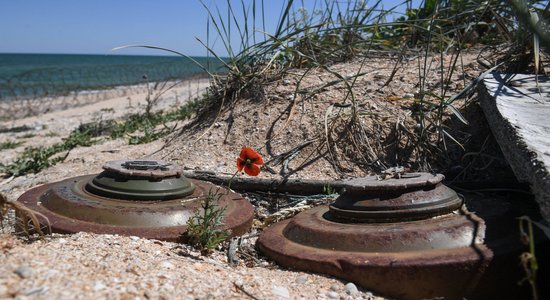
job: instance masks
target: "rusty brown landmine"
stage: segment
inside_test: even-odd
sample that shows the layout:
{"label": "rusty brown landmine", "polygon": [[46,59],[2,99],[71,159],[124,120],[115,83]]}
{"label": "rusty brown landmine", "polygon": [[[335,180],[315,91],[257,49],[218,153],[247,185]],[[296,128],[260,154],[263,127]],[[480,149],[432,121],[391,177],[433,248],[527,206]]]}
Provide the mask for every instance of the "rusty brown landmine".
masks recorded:
{"label": "rusty brown landmine", "polygon": [[[59,182],[43,185],[32,189],[24,193],[18,200],[27,207],[43,214],[47,217],[54,232],[61,233],[91,232],[101,234],[116,234],[134,236],[170,241],[176,241],[180,240],[187,227],[186,223],[190,216],[200,209],[200,200],[206,196],[209,190],[220,188],[210,183],[197,180],[191,180],[197,187],[193,194],[184,198],[165,201],[135,201],[111,199],[91,194],[83,189],[83,185],[94,175],[88,175],[64,180]],[[251,226],[254,213],[252,205],[239,194],[232,192],[225,193],[225,189],[221,187],[223,195],[220,199],[219,206],[226,207],[223,229],[231,229],[231,235],[236,236],[246,233]],[[72,195],[72,197],[56,194],[55,190],[63,187],[72,189],[76,183],[78,193]],[[68,207],[80,212],[79,218],[72,218],[71,211]],[[166,226],[167,216],[175,220],[173,226]],[[100,211],[109,212],[109,217],[103,219]],[[164,226],[155,225],[155,219]],[[141,216],[144,224],[139,224]],[[117,225],[109,224],[114,220]],[[63,212],[56,212],[56,208]]]}
{"label": "rusty brown landmine", "polygon": [[[379,294],[398,299],[421,299],[439,297],[447,299],[462,299],[462,295],[467,295],[477,284],[479,279],[486,269],[493,256],[493,252],[481,244],[473,246],[467,245],[455,248],[395,250],[391,251],[389,246],[385,251],[378,252],[362,251],[358,249],[347,251],[335,244],[344,239],[333,241],[320,237],[317,244],[304,245],[285,237],[285,230],[293,220],[286,220],[272,226],[265,230],[258,240],[258,245],[261,251],[281,265],[295,269],[332,275],[355,283]],[[309,215],[307,210],[294,218],[300,218],[304,215]],[[369,236],[363,236],[364,240],[370,242]],[[333,244],[334,248],[323,244],[325,243]],[[325,211],[329,210],[324,206]]]}
{"label": "rusty brown landmine", "polygon": [[[353,282],[379,294],[398,299],[429,299],[439,297],[447,299],[496,299],[513,295],[525,295],[509,278],[520,280],[522,275],[517,259],[522,247],[516,235],[509,231],[501,232],[501,228],[510,229],[510,223],[515,223],[506,205],[494,205],[484,197],[471,204],[482,216],[490,216],[491,229],[487,231],[487,223],[464,206],[461,197],[441,184],[442,176],[423,173],[412,178],[378,181],[374,178],[358,178],[344,184],[348,189],[330,206],[317,207],[303,212],[292,218],[265,229],[258,239],[258,248],[266,255],[281,265],[300,270],[327,274]],[[424,209],[434,212],[434,205],[441,215],[424,214]],[[507,282],[504,287],[498,282]],[[506,267],[496,265],[506,263]]]}

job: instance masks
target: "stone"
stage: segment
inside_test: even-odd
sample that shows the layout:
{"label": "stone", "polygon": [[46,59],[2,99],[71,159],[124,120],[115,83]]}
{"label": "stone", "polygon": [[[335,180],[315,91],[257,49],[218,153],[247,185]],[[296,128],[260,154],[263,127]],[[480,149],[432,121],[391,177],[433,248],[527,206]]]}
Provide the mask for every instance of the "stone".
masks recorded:
{"label": "stone", "polygon": [[27,266],[22,266],[18,268],[13,272],[16,274],[21,278],[23,279],[28,278],[34,273],[34,271],[31,267]]}
{"label": "stone", "polygon": [[94,291],[96,292],[106,288],[106,285],[102,282],[100,281],[96,281],[94,285],[93,290]]}
{"label": "stone", "polygon": [[295,281],[298,285],[299,284],[303,284],[307,282],[307,277],[303,275],[299,276],[295,279]]}
{"label": "stone", "polygon": [[244,284],[243,280],[239,279],[233,283],[235,284],[235,285],[239,287],[242,287]]}
{"label": "stone", "polygon": [[350,282],[345,285],[344,290],[347,294],[352,295],[358,293],[358,289],[354,283]]}
{"label": "stone", "polygon": [[8,288],[4,285],[0,285],[0,298],[7,298],[8,296]]}
{"label": "stone", "polygon": [[284,299],[291,299],[290,294],[290,293],[286,287],[275,286],[275,284],[272,288],[272,293],[279,298]]}
{"label": "stone", "polygon": [[170,261],[166,260],[161,263],[161,267],[168,269],[173,269],[174,267],[174,266]]}
{"label": "stone", "polygon": [[37,288],[33,288],[25,292],[25,296],[30,296],[35,294],[42,293],[48,291],[49,288],[47,287],[35,287]]}
{"label": "stone", "polygon": [[327,297],[330,299],[339,299],[340,297],[340,296],[337,292],[333,291],[329,291],[327,294]]}

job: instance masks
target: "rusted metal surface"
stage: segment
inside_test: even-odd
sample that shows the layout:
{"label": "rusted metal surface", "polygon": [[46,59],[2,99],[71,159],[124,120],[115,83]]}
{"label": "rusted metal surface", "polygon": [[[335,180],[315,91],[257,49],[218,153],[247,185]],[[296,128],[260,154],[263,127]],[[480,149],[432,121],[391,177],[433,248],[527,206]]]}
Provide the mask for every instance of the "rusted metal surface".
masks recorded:
{"label": "rusted metal surface", "polygon": [[388,191],[392,191],[400,189],[421,188],[435,185],[441,182],[445,178],[442,174],[420,173],[404,173],[401,178],[393,178],[380,180],[378,176],[370,176],[351,179],[345,181],[345,187],[347,191],[359,192],[372,191],[378,191],[383,190]]}
{"label": "rusted metal surface", "polygon": [[96,176],[88,175],[68,179],[34,188],[23,194],[18,200],[27,207],[48,217],[54,232],[71,233],[82,231],[90,232],[141,236],[141,237],[175,241],[179,239],[186,230],[186,224],[189,218],[200,209],[200,201],[208,195],[209,190],[215,190],[219,188],[219,193],[223,193],[218,204],[222,207],[226,207],[224,221],[224,228],[231,229],[233,236],[243,234],[250,228],[253,217],[253,206],[240,195],[209,183],[197,180],[189,180],[194,187],[193,193],[187,196],[169,200],[128,200],[106,197],[92,193],[86,187]]}
{"label": "rusted metal surface", "polygon": [[[441,184],[443,176],[416,172],[400,179],[395,178],[380,180],[375,177],[359,178],[345,182],[345,191],[332,205],[318,207],[302,212],[293,218],[276,224],[266,229],[258,239],[258,249],[281,265],[302,270],[328,274],[348,280],[386,296],[399,299],[419,299],[441,297],[448,299],[460,299],[464,296],[472,294],[493,259],[493,252],[485,244],[486,225],[483,220],[462,206],[463,201],[454,191]],[[501,241],[509,241],[509,236],[501,236]]]}
{"label": "rusted metal surface", "polygon": [[339,196],[335,202],[330,205],[331,218],[345,221],[368,222],[385,222],[413,220],[423,219],[439,215],[447,214],[461,207],[463,201],[453,190],[440,183],[444,177],[440,175],[434,175],[426,173],[408,173],[406,178],[381,180],[374,176],[353,179],[346,182],[345,192]]}
{"label": "rusted metal surface", "polygon": [[459,214],[452,214],[435,219],[397,223],[390,226],[384,223],[362,224],[348,224],[332,222],[324,219],[323,215],[329,212],[328,207],[322,206],[303,212],[292,219],[278,223],[265,230],[258,240],[260,250],[281,265],[297,269],[328,274],[353,282],[383,295],[399,299],[420,299],[438,297],[449,299],[456,299],[469,293],[476,285],[493,257],[493,252],[483,245],[484,221],[462,209]]}
{"label": "rusted metal surface", "polygon": [[284,238],[301,245],[324,249],[329,249],[337,251],[362,252],[378,252],[382,253],[429,250],[434,249],[447,249],[461,247],[467,247],[473,244],[483,243],[485,228],[483,221],[472,215],[466,216],[462,210],[456,214],[448,214],[440,217],[423,220],[419,222],[411,221],[403,222],[366,224],[362,223],[344,223],[329,220],[326,216],[330,213],[325,206],[314,208],[288,222],[283,232]]}

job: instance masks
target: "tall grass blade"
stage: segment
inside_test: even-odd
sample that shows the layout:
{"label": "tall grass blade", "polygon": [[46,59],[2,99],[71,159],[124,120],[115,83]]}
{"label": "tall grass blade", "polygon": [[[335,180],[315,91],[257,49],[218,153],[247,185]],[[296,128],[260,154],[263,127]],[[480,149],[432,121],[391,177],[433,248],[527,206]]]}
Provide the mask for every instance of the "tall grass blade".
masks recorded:
{"label": "tall grass blade", "polygon": [[210,76],[212,77],[213,75],[211,72],[196,60],[190,56],[187,55],[177,51],[166,48],[156,46],[148,45],[126,45],[117,47],[111,49],[111,51],[117,51],[122,49],[133,48],[145,48],[159,50],[169,52],[189,59],[193,62],[203,70]]}
{"label": "tall grass blade", "polygon": [[482,73],[481,75],[476,78],[467,86],[457,94],[456,94],[452,96],[447,100],[445,104],[448,105],[452,103],[456,100],[464,97],[470,94],[474,89],[484,78],[486,76],[499,67],[506,63],[505,60]]}
{"label": "tall grass blade", "polygon": [[466,125],[469,125],[469,123],[465,118],[460,112],[460,111],[451,104],[450,104],[446,106],[449,108],[450,108],[453,113],[460,121]]}
{"label": "tall grass blade", "polygon": [[[536,31],[533,34],[533,44],[534,58],[535,70],[535,74],[538,81],[538,76],[540,60],[540,45],[539,36]],[[531,24],[539,24],[539,18],[537,13],[533,11],[530,11]]]}
{"label": "tall grass blade", "polygon": [[453,141],[465,151],[465,149],[463,145],[458,141],[449,133],[444,129],[442,127],[441,130],[442,133]]}
{"label": "tall grass blade", "polygon": [[284,23],[288,16],[293,3],[293,0],[289,0],[283,13],[279,21],[278,27],[275,34],[276,37],[279,37],[282,32],[283,26]]}

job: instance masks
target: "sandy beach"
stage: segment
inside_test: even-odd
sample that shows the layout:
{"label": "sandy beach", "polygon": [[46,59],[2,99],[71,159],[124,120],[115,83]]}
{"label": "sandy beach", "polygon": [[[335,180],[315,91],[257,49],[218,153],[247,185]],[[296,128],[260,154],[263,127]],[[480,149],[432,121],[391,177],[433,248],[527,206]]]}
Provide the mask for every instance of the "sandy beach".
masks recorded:
{"label": "sandy beach", "polygon": [[[3,119],[9,119],[0,122],[0,143],[11,141],[22,143],[16,149],[3,149],[0,163],[9,163],[26,147],[34,147],[40,145],[48,145],[58,142],[81,124],[110,120],[116,120],[128,115],[144,111],[148,94],[155,96],[162,93],[153,107],[153,111],[167,110],[174,109],[189,100],[201,96],[209,85],[209,78],[194,78],[177,82],[167,82],[164,89],[154,89],[154,83],[149,84],[149,88],[144,84],[109,90],[83,93],[75,96],[62,96],[54,98],[15,101],[11,102],[0,102],[0,109],[3,113]],[[12,129],[25,127],[29,130],[9,130]],[[24,105],[32,105],[31,109]],[[174,86],[167,91],[168,86]],[[29,114],[33,116],[20,117]]]}

